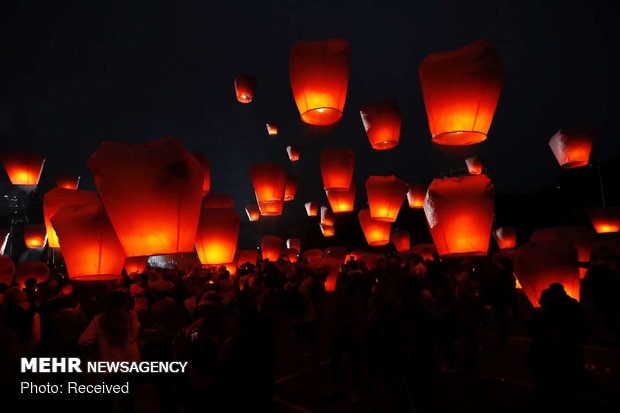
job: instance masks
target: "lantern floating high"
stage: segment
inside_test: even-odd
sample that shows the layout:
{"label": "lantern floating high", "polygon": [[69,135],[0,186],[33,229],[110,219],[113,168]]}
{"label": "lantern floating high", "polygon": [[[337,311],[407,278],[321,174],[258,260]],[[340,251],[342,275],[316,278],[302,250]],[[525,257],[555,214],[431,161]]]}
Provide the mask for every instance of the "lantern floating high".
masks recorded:
{"label": "lantern floating high", "polygon": [[349,190],[353,178],[355,159],[355,155],[352,149],[346,148],[324,148],[321,153],[320,160],[322,178],[325,190],[339,191],[344,191]]}
{"label": "lantern floating high", "polygon": [[550,138],[549,145],[560,166],[564,169],[569,169],[584,166],[588,164],[593,140],[593,134],[591,130],[574,128],[572,129],[561,129]]}
{"label": "lantern floating high", "polygon": [[434,53],[425,58],[419,68],[419,76],[433,142],[446,145],[469,145],[484,141],[487,136],[501,92],[503,77],[502,63],[496,50],[489,42],[481,40],[456,50]]}
{"label": "lantern floating high", "polygon": [[328,225],[321,223],[320,224],[320,228],[323,236],[326,237],[333,237],[335,234],[335,227],[332,225]]}
{"label": "lantern floating high", "polygon": [[299,253],[301,250],[301,246],[302,244],[301,239],[295,238],[289,238],[291,239],[287,239],[286,244],[287,248],[289,248],[296,249]]}
{"label": "lantern floating high", "polygon": [[232,197],[228,194],[222,193],[210,192],[204,196],[202,200],[202,209],[234,208],[234,203]]}
{"label": "lantern floating high", "polygon": [[336,217],[332,210],[327,206],[321,206],[320,223],[324,225],[330,226],[334,226]]}
{"label": "lantern floating high", "polygon": [[268,260],[273,262],[277,261],[280,255],[282,248],[283,243],[281,238],[276,236],[267,236],[269,235],[261,237],[261,248],[263,260]]}
{"label": "lantern floating high", "polygon": [[356,193],[356,185],[355,181],[352,181],[349,190],[343,191],[325,190],[326,194],[332,210],[336,214],[351,212],[354,210],[355,197]]}
{"label": "lantern floating high", "polygon": [[202,167],[204,173],[203,186],[203,195],[209,194],[211,185],[210,170],[210,163],[207,155],[198,153],[193,154],[198,161]]}
{"label": "lantern floating high", "polygon": [[381,246],[386,245],[390,242],[391,223],[389,222],[376,220],[371,217],[369,209],[361,209],[358,214],[358,218],[368,244],[371,246]]}
{"label": "lantern floating high", "polygon": [[409,208],[416,209],[420,209],[424,207],[424,200],[426,193],[426,188],[421,185],[410,184],[407,193],[407,197]]}
{"label": "lantern floating high", "polygon": [[291,87],[295,101],[303,122],[314,125],[330,125],[339,121],[342,116],[346,98],[348,84],[350,60],[348,43],[342,39],[332,39],[324,41],[298,41],[291,47],[289,59],[289,72]]}
{"label": "lantern floating high", "polygon": [[388,99],[363,106],[360,111],[362,121],[372,148],[376,150],[388,150],[396,147],[399,143],[402,117],[399,105],[395,99]]}
{"label": "lantern floating high", "polygon": [[424,209],[428,225],[435,245],[440,256],[475,256],[486,255],[488,250],[494,213],[494,188],[489,178],[482,174],[451,178],[435,179],[429,187],[425,201]]}
{"label": "lantern floating high", "polygon": [[410,233],[407,231],[395,231],[391,236],[391,241],[395,248],[397,252],[404,252],[410,250]]}
{"label": "lantern floating high", "polygon": [[300,156],[300,151],[299,147],[291,145],[288,145],[286,149],[289,159],[291,162],[295,162],[299,160]]}
{"label": "lantern floating high", "polygon": [[127,257],[124,266],[124,268],[127,274],[138,274],[144,272],[148,263],[148,257],[144,256],[138,257]]}
{"label": "lantern floating high", "polygon": [[285,190],[284,201],[286,202],[293,201],[299,185],[300,181],[301,180],[297,177],[288,174],[285,186]]}
{"label": "lantern floating high", "polygon": [[285,192],[285,187],[287,179],[287,173],[282,167],[274,163],[265,163],[263,164],[256,164],[251,167],[250,172],[251,180],[255,191],[257,202],[262,216],[277,216],[282,214]]}
{"label": "lantern floating high", "polygon": [[0,254],[0,283],[3,283],[9,286],[12,282],[15,274],[15,266],[11,257]]}
{"label": "lantern floating high", "polygon": [[313,217],[318,215],[319,208],[319,204],[316,202],[309,201],[311,202],[306,202],[305,205],[306,212],[308,216]]}
{"label": "lantern floating high", "polygon": [[260,210],[257,204],[252,204],[246,206],[245,210],[248,217],[249,221],[254,222],[259,220],[260,218]]}
{"label": "lantern floating high", "polygon": [[589,215],[593,226],[596,232],[600,234],[605,233],[615,233],[620,231],[620,208],[614,207],[606,207],[602,208],[594,208],[589,211]]}
{"label": "lantern floating high", "polygon": [[24,229],[24,240],[27,248],[41,248],[45,246],[47,239],[47,237],[45,225],[33,224],[28,224]]}
{"label": "lantern floating high", "polygon": [[376,220],[388,222],[395,222],[404,199],[409,189],[407,184],[399,179],[393,176],[371,176],[366,181],[366,189],[371,217]]}
{"label": "lantern floating high", "polygon": [[196,251],[199,259],[202,265],[217,265],[224,264],[234,261],[239,233],[239,217],[236,211],[232,208],[203,208],[201,215],[196,238]]}
{"label": "lantern floating high", "polygon": [[472,156],[465,159],[465,161],[468,171],[470,175],[477,175],[481,174],[483,170],[483,166],[482,162],[480,158],[476,156]]}
{"label": "lantern floating high", "polygon": [[15,274],[16,281],[22,288],[26,286],[26,281],[29,279],[35,279],[37,284],[47,281],[50,275],[50,268],[45,262],[33,261],[18,262]]}
{"label": "lantern floating high", "polygon": [[517,229],[513,227],[501,227],[493,230],[493,236],[500,250],[511,249],[515,248],[516,244],[517,234]]}
{"label": "lantern floating high", "polygon": [[43,206],[44,218],[47,235],[48,246],[52,248],[60,248],[58,238],[51,223],[51,219],[56,212],[63,207],[73,205],[81,205],[99,202],[99,198],[95,192],[89,191],[58,188],[53,188],[44,195],[43,200]]}
{"label": "lantern floating high", "polygon": [[255,92],[257,84],[257,79],[251,75],[243,74],[239,74],[235,79],[234,83],[236,95],[238,102],[246,104],[251,103],[254,97]]}
{"label": "lantern floating high", "polygon": [[272,137],[276,136],[278,133],[278,125],[274,122],[267,122],[266,124],[266,128],[269,136]]}
{"label": "lantern floating high", "polygon": [[80,175],[56,175],[56,186],[60,188],[68,189],[73,190],[77,190],[79,185],[80,179]]}
{"label": "lantern floating high", "polygon": [[30,187],[36,186],[39,182],[45,160],[45,158],[37,154],[16,152],[5,152],[0,155],[0,160],[3,164],[6,172],[12,184],[15,185]]}

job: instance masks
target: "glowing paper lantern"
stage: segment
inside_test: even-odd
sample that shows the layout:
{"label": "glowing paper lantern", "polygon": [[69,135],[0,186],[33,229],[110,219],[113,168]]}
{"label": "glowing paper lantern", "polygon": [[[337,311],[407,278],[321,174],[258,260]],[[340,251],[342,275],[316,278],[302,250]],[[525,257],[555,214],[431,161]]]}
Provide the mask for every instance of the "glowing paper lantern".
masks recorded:
{"label": "glowing paper lantern", "polygon": [[201,215],[196,238],[196,251],[200,262],[204,265],[218,265],[228,263],[234,260],[237,247],[237,243],[239,234],[239,217],[236,211],[232,208],[203,208]]}
{"label": "glowing paper lantern", "polygon": [[391,223],[389,222],[375,220],[370,215],[370,209],[362,209],[358,214],[358,218],[368,244],[371,246],[381,246],[386,245],[390,242]]}
{"label": "glowing paper lantern", "polygon": [[388,150],[397,146],[399,142],[402,116],[398,103],[392,99],[388,99],[383,101],[363,106],[360,111],[362,121],[372,148],[376,150]]}
{"label": "glowing paper lantern", "polygon": [[278,126],[276,123],[272,122],[267,122],[266,125],[267,131],[269,136],[276,136],[278,133]]}
{"label": "glowing paper lantern", "polygon": [[353,178],[355,159],[355,154],[351,149],[345,148],[324,148],[321,153],[320,161],[322,178],[325,190],[339,191],[345,191],[349,189]]}
{"label": "glowing paper lantern", "polygon": [[79,185],[80,179],[80,175],[56,175],[56,186],[60,188],[68,189],[73,190],[77,190]]}
{"label": "glowing paper lantern", "polygon": [[336,214],[350,212],[354,210],[355,197],[356,193],[356,185],[355,181],[352,181],[349,190],[343,191],[339,191],[329,190],[325,191],[332,210]]}
{"label": "glowing paper lantern", "polygon": [[301,246],[302,244],[301,239],[295,238],[289,238],[291,239],[287,239],[286,244],[287,248],[292,249],[296,249],[298,252],[301,251]]}
{"label": "glowing paper lantern", "polygon": [[320,224],[328,226],[334,226],[335,222],[335,216],[334,214],[329,207],[325,206],[321,206]]}
{"label": "glowing paper lantern", "polygon": [[305,205],[307,215],[313,217],[318,215],[319,208],[319,204],[316,202],[311,202],[306,202]]}
{"label": "glowing paper lantern", "polygon": [[184,148],[180,142],[174,138],[169,137],[146,143],[132,144],[108,142],[102,143],[95,153],[90,156],[88,162],[95,179],[96,187],[127,256],[145,256],[193,252],[201,206],[204,176],[203,168],[192,154]]}
{"label": "glowing paper lantern", "polygon": [[287,172],[281,167],[274,163],[267,163],[263,164],[256,164],[251,167],[250,172],[251,180],[255,191],[257,202],[262,216],[276,216],[281,215],[283,208],[285,192],[285,187],[287,180]]}
{"label": "glowing paper lantern", "polygon": [[315,261],[321,258],[322,258],[323,254],[322,250],[318,249],[314,248],[316,249],[311,249],[307,250],[303,253],[303,257],[306,261],[310,262]]}
{"label": "glowing paper lantern", "polygon": [[46,232],[45,225],[31,224],[24,227],[24,240],[27,248],[41,248],[45,246],[47,240],[47,236]]}
{"label": "glowing paper lantern", "polygon": [[8,230],[0,228],[0,255],[3,255],[7,244],[10,233]]}
{"label": "glowing paper lantern", "polygon": [[612,207],[606,207],[602,208],[595,208],[590,210],[589,213],[592,224],[597,233],[614,233],[620,231],[620,208]]}
{"label": "glowing paper lantern", "polygon": [[263,260],[268,260],[273,262],[277,261],[280,255],[282,248],[282,238],[275,236],[263,236],[261,239],[261,248]]}
{"label": "glowing paper lantern", "polygon": [[252,222],[257,221],[260,219],[260,210],[257,204],[252,204],[246,206],[245,210],[249,220],[250,221]]}
{"label": "glowing paper lantern", "polygon": [[0,160],[3,164],[7,174],[10,180],[13,185],[28,186],[36,186],[38,183],[41,175],[45,160],[45,158],[39,155],[27,153],[11,152],[5,152],[0,155]]}
{"label": "glowing paper lantern", "polygon": [[234,203],[231,196],[228,194],[222,193],[210,192],[204,196],[202,200],[202,209],[207,209],[230,208],[234,208]]}
{"label": "glowing paper lantern", "polygon": [[52,248],[60,248],[58,238],[51,223],[51,219],[56,212],[63,207],[73,205],[81,205],[100,202],[96,192],[89,191],[68,189],[60,188],[53,188],[44,195],[43,200],[44,218],[47,235],[48,246]]}
{"label": "glowing paper lantern", "polygon": [[126,256],[122,246],[101,202],[97,201],[91,204],[66,206],[60,209],[51,219],[52,224],[57,234],[66,264],[69,277],[73,280],[82,281],[97,281],[113,279],[120,277],[126,261]]}
{"label": "glowing paper lantern", "polygon": [[300,180],[299,178],[288,174],[285,186],[285,190],[284,201],[286,202],[294,200],[294,198],[298,188]]}
{"label": "glowing paper lantern", "polygon": [[299,147],[291,145],[288,145],[286,149],[289,159],[291,162],[295,162],[299,160],[300,156],[300,151]]}
{"label": "glowing paper lantern", "polygon": [[193,153],[194,157],[198,160],[203,169],[204,174],[203,185],[203,195],[210,193],[211,182],[210,163],[207,155],[198,153]]}
{"label": "glowing paper lantern", "polygon": [[296,263],[298,259],[299,252],[297,249],[291,248],[287,248],[281,251],[280,257],[291,263]]}
{"label": "glowing paper lantern", "polygon": [[124,268],[127,274],[136,274],[143,273],[145,269],[148,264],[148,257],[142,256],[140,257],[127,257],[124,266]]}
{"label": "glowing paper lantern", "polygon": [[431,54],[425,58],[419,68],[419,75],[428,119],[433,142],[446,145],[469,145],[486,140],[502,88],[503,70],[499,55],[492,45],[486,41],[478,41],[459,49]]}
{"label": "glowing paper lantern", "polygon": [[[594,233],[588,227],[572,226],[567,226],[565,227],[555,227],[540,229],[533,231],[530,238],[530,241],[535,241],[558,240],[569,242],[571,244],[577,249],[579,262],[586,263],[590,261],[591,252],[594,239]],[[583,279],[586,273],[586,268],[580,268],[580,274]]]}
{"label": "glowing paper lantern", "polygon": [[13,280],[15,272],[15,266],[12,260],[9,256],[0,255],[0,283],[3,283],[7,285],[11,284]]}
{"label": "glowing paper lantern", "polygon": [[347,92],[349,73],[349,45],[344,39],[332,39],[324,41],[298,41],[291,47],[289,59],[289,72],[292,91],[303,122],[314,125],[330,125],[339,121],[342,116]]}
{"label": "glowing paper lantern", "polygon": [[370,212],[372,218],[376,220],[388,222],[395,222],[404,199],[409,189],[407,184],[393,176],[371,176],[366,181],[366,187]]}
{"label": "glowing paper lantern", "polygon": [[493,236],[496,241],[498,246],[500,250],[509,249],[515,248],[516,244],[517,234],[517,229],[513,227],[501,227],[493,230]]}
{"label": "glowing paper lantern", "polygon": [[391,240],[397,252],[404,252],[410,250],[410,236],[409,232],[405,231],[395,231],[391,236]]}
{"label": "glowing paper lantern", "polygon": [[320,226],[321,231],[323,236],[326,237],[333,237],[335,234],[335,227],[321,223]]}
{"label": "glowing paper lantern", "polygon": [[480,158],[476,156],[472,156],[465,159],[466,164],[469,174],[474,175],[478,175],[482,173],[483,167],[483,166],[482,162]]}
{"label": "glowing paper lantern", "polygon": [[569,296],[579,300],[580,283],[577,251],[574,246],[567,242],[559,240],[550,240],[546,241],[530,242],[521,246],[517,251],[513,265],[515,274],[527,297],[533,306],[539,307],[539,299],[542,292],[552,283],[561,283]]}
{"label": "glowing paper lantern", "polygon": [[38,284],[47,281],[50,275],[50,270],[47,264],[43,262],[33,261],[26,261],[24,262],[20,262],[17,264],[16,275],[16,281],[22,288],[26,286],[26,281],[31,278],[36,280]]}
{"label": "glowing paper lantern", "polygon": [[251,103],[254,97],[255,91],[257,84],[257,80],[255,77],[245,74],[239,74],[235,79],[234,83],[236,95],[238,102],[246,104]]}
{"label": "glowing paper lantern", "polygon": [[423,243],[417,244],[412,246],[409,252],[411,254],[416,254],[420,256],[425,260],[432,260],[433,256],[436,252],[435,244],[430,243]]}
{"label": "glowing paper lantern", "polygon": [[429,187],[425,201],[424,209],[428,225],[435,245],[440,256],[469,256],[486,255],[488,250],[493,219],[494,209],[494,188],[489,178],[482,174],[451,178],[435,179]]}
{"label": "glowing paper lantern", "polygon": [[258,252],[255,250],[240,250],[238,254],[237,261],[239,266],[240,266],[247,263],[251,263],[252,265],[256,265],[256,262],[258,258]]}
{"label": "glowing paper lantern", "polygon": [[585,129],[561,129],[550,138],[549,145],[560,166],[564,169],[569,169],[584,166],[588,164],[592,145],[593,137],[592,131]]}
{"label": "glowing paper lantern", "polygon": [[424,204],[424,200],[426,193],[426,188],[421,185],[410,185],[407,193],[407,197],[409,208],[418,209],[423,208]]}

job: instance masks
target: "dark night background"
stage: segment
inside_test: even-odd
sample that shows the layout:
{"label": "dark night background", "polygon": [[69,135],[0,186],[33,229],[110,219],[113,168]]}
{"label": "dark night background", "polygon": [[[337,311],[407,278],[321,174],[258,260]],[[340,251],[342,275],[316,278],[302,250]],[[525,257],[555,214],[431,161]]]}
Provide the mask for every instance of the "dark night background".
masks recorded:
{"label": "dark night background", "polygon": [[[103,140],[138,142],[175,135],[192,151],[209,154],[212,171],[212,190],[231,193],[244,223],[240,247],[252,247],[261,232],[298,236],[320,244],[318,223],[305,218],[303,203],[311,199],[326,202],[319,171],[319,152],[323,146],[351,146],[356,152],[357,205],[362,206],[366,199],[363,183],[368,176],[394,174],[410,182],[429,182],[432,178],[464,166],[463,159],[473,153],[482,156],[498,192],[497,223],[524,227],[571,223],[588,224],[586,209],[600,202],[595,167],[562,173],[546,142],[561,127],[588,126],[597,130],[591,160],[608,164],[603,168],[609,204],[618,204],[619,146],[616,123],[618,118],[618,2],[590,1],[503,2],[489,1],[242,1],[4,1],[0,11],[0,148],[40,152],[47,158],[38,192],[43,193],[52,187],[56,173],[77,173],[82,176],[81,189],[95,189],[85,160]],[[459,149],[432,145],[417,74],[418,64],[431,52],[456,48],[484,37],[495,45],[503,59],[505,74],[504,87],[487,142]],[[343,36],[351,45],[351,73],[344,117],[334,128],[310,128],[301,123],[290,89],[288,74],[288,50],[297,39],[324,39]],[[242,207],[255,201],[248,173],[251,163],[275,160],[303,179],[295,201],[286,205],[285,216],[248,225]],[[361,104],[387,97],[398,99],[404,116],[400,145],[387,153],[371,150],[359,116]],[[248,106],[236,102],[232,80],[240,72],[251,73],[260,79],[254,102]],[[413,229],[415,242],[427,237],[421,211],[402,209],[399,225]],[[338,222],[336,239],[327,243],[343,243],[360,235],[354,214]],[[302,145],[301,161],[290,164],[284,148],[290,144]],[[276,139],[267,138],[265,121],[277,121],[281,129]],[[0,175],[2,194],[11,190],[3,169]]]}

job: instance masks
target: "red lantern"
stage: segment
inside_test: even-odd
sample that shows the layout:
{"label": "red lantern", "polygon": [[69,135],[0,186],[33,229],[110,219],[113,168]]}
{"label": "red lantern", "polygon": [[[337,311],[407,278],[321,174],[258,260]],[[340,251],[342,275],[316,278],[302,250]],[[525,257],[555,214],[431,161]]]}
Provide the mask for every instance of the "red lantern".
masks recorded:
{"label": "red lantern", "polygon": [[423,243],[412,246],[409,252],[412,254],[416,254],[420,256],[425,260],[433,260],[433,256],[436,252],[435,244],[430,243]]}
{"label": "red lantern", "polygon": [[310,262],[315,261],[323,257],[323,252],[319,249],[308,249],[310,250],[306,250],[303,254],[303,258],[307,261]]}
{"label": "red lantern", "polygon": [[575,129],[561,129],[549,140],[549,145],[560,166],[564,169],[569,169],[584,166],[588,164],[593,140],[593,132],[586,129]]}
{"label": "red lantern", "polygon": [[262,216],[277,216],[282,214],[285,192],[285,187],[287,179],[287,172],[281,167],[274,163],[266,163],[253,165],[250,170],[250,175],[255,191],[257,202]]}
{"label": "red lantern", "polygon": [[469,145],[486,140],[502,88],[503,72],[500,58],[494,47],[486,41],[478,41],[459,49],[431,54],[425,58],[419,68],[419,76],[433,142],[446,145]]}
{"label": "red lantern", "polygon": [[[589,262],[594,238],[594,234],[589,228],[576,226],[572,227],[568,226],[566,227],[556,227],[540,229],[533,231],[530,238],[530,241],[535,241],[558,240],[569,242],[571,244],[577,249],[579,262],[584,263]],[[580,268],[580,274],[583,279],[586,273],[586,268]]]}
{"label": "red lantern", "polygon": [[15,271],[15,266],[12,260],[9,256],[1,255],[0,253],[0,283],[5,283],[8,287],[12,282],[14,277]]}
{"label": "red lantern", "polygon": [[47,237],[45,225],[29,224],[24,229],[24,240],[27,248],[41,248],[45,246],[47,239]]}
{"label": "red lantern", "polygon": [[317,202],[311,202],[313,201],[305,203],[305,206],[307,214],[307,215],[313,217],[318,215],[319,205]]}
{"label": "red lantern", "polygon": [[211,185],[210,170],[210,163],[207,155],[204,154],[194,153],[194,157],[198,160],[203,169],[204,174],[203,185],[203,195],[209,194]]}
{"label": "red lantern", "polygon": [[254,97],[255,91],[257,84],[257,80],[255,77],[245,74],[241,74],[236,77],[234,82],[236,95],[238,102],[246,104],[251,103]]}
{"label": "red lantern", "polygon": [[327,225],[322,223],[320,223],[320,228],[323,236],[326,237],[333,237],[335,234],[335,227],[331,225]]}
{"label": "red lantern", "polygon": [[363,106],[360,111],[362,121],[372,148],[376,150],[388,150],[394,148],[399,144],[402,115],[398,103],[392,99],[388,99],[383,101]]}
{"label": "red lantern", "polygon": [[0,255],[3,255],[7,244],[10,233],[8,230],[0,228]]}
{"label": "red lantern", "polygon": [[335,224],[335,215],[328,206],[321,206],[321,216],[320,223],[323,225],[330,226],[334,226]]}
{"label": "red lantern", "polygon": [[409,208],[418,209],[423,208],[424,204],[424,200],[426,193],[426,188],[421,185],[410,185],[407,193],[407,197]]}
{"label": "red lantern", "polygon": [[67,189],[73,190],[77,190],[79,185],[80,179],[80,175],[56,175],[56,183],[57,187]]}
{"label": "red lantern", "polygon": [[263,260],[268,260],[273,262],[277,261],[280,255],[282,248],[282,238],[275,236],[263,236],[261,239],[261,248]]}
{"label": "red lantern", "polygon": [[552,283],[561,283],[569,296],[579,300],[580,285],[577,250],[574,246],[567,242],[559,240],[530,242],[521,246],[518,250],[514,262],[514,272],[527,297],[533,306],[539,307],[539,299],[542,292]]}
{"label": "red lantern", "polygon": [[295,249],[299,252],[301,251],[301,247],[302,243],[300,239],[296,238],[289,238],[291,239],[287,239],[286,244],[287,248],[291,249]]}
{"label": "red lantern", "polygon": [[57,236],[51,224],[51,219],[57,211],[63,207],[73,205],[81,205],[100,202],[96,193],[91,191],[64,189],[65,188],[53,188],[45,194],[43,198],[44,210],[44,218],[47,235],[48,246],[55,249],[60,247]]}
{"label": "red lantern", "polygon": [[124,268],[127,274],[136,274],[143,273],[145,269],[148,264],[148,257],[142,256],[138,257],[127,257],[124,266]]}
{"label": "red lantern", "polygon": [[595,208],[590,210],[589,213],[592,224],[597,233],[614,233],[620,231],[620,208],[610,207],[605,207],[601,208]]}
{"label": "red lantern", "polygon": [[203,197],[202,204],[202,209],[207,209],[230,208],[234,208],[234,204],[232,198],[229,194],[212,192],[210,192]]}
{"label": "red lantern", "polygon": [[287,248],[281,251],[280,257],[287,261],[291,263],[296,263],[298,259],[299,251],[293,248]]}
{"label": "red lantern", "polygon": [[479,175],[481,174],[483,169],[483,165],[481,159],[476,156],[472,156],[465,159],[466,164],[469,174],[474,175]]}
{"label": "red lantern", "polygon": [[269,136],[276,136],[278,133],[278,126],[276,123],[272,122],[267,122],[266,125],[267,131]]}
{"label": "red lantern", "polygon": [[152,142],[135,144],[104,142],[89,159],[89,166],[95,177],[95,183],[109,216],[127,256],[144,256],[193,252],[201,206],[204,176],[203,168],[192,154],[185,149],[179,141],[174,138],[163,138]]}
{"label": "red lantern", "polygon": [[10,180],[13,185],[28,186],[36,186],[38,183],[41,175],[45,160],[45,158],[39,155],[26,153],[12,152],[7,152],[0,154],[0,160],[3,164],[7,174]]}
{"label": "red lantern", "polygon": [[322,178],[325,190],[339,191],[344,191],[349,190],[353,178],[355,159],[355,154],[351,149],[345,148],[324,148],[321,153],[320,161]]}
{"label": "red lantern", "polygon": [[391,240],[397,252],[404,252],[410,250],[410,236],[409,232],[405,231],[395,231],[391,236]]}
{"label": "red lantern", "polygon": [[287,178],[285,186],[285,192],[284,201],[286,202],[294,200],[294,198],[298,188],[300,180],[299,178],[291,175],[287,175]]}
{"label": "red lantern", "polygon": [[20,262],[17,264],[16,275],[16,281],[23,289],[26,285],[26,281],[29,279],[35,279],[38,284],[47,281],[50,275],[50,270],[47,264],[43,262],[31,261],[27,261],[25,262]]}
{"label": "red lantern", "polygon": [[252,222],[257,221],[260,219],[260,210],[257,204],[252,204],[246,206],[245,210],[249,220],[250,221]]}
{"label": "red lantern", "polygon": [[184,253],[161,255],[156,255],[148,257],[148,265],[153,268],[166,269],[170,269],[188,274],[201,267],[201,263],[194,252],[190,253]]}
{"label": "red lantern", "polygon": [[289,70],[291,86],[295,100],[303,122],[314,125],[330,125],[339,121],[342,115],[346,98],[349,74],[349,45],[344,39],[332,39],[325,41],[298,41],[291,47],[289,61]]}
{"label": "red lantern", "polygon": [[407,184],[393,176],[371,176],[366,181],[366,187],[369,207],[372,219],[388,222],[395,222],[404,199],[408,191]]}
{"label": "red lantern", "polygon": [[482,174],[451,178],[435,179],[429,188],[425,201],[424,210],[434,243],[440,256],[473,256],[486,255],[488,250],[493,219],[494,209],[494,188],[489,178]]}
{"label": "red lantern", "polygon": [[238,254],[237,261],[239,266],[240,266],[247,263],[251,263],[252,265],[256,265],[256,262],[258,258],[258,252],[255,250],[240,250]]}
{"label": "red lantern", "polygon": [[493,236],[495,239],[500,250],[511,249],[515,248],[516,244],[517,234],[517,229],[513,227],[501,227],[493,230]]}
{"label": "red lantern", "polygon": [[327,190],[325,191],[329,202],[333,212],[336,214],[348,212],[352,212],[354,209],[355,198],[356,192],[356,185],[355,181],[352,181],[349,190],[345,191],[339,191]]}
{"label": "red lantern", "polygon": [[370,217],[370,209],[362,209],[358,214],[358,218],[368,244],[371,246],[381,246],[386,245],[390,242],[391,223],[389,222],[376,220]]}
{"label": "red lantern", "polygon": [[203,208],[198,228],[196,242],[196,251],[199,259],[202,265],[218,265],[228,263],[234,261],[239,233],[239,217],[236,211],[232,208]]}
{"label": "red lantern", "polygon": [[286,149],[289,159],[291,162],[295,162],[299,160],[300,156],[300,151],[299,147],[291,145],[288,145]]}
{"label": "red lantern", "polygon": [[91,204],[67,206],[60,209],[51,219],[52,224],[57,234],[70,278],[79,281],[99,281],[119,278],[125,265],[126,257],[123,248],[101,202],[97,201]]}

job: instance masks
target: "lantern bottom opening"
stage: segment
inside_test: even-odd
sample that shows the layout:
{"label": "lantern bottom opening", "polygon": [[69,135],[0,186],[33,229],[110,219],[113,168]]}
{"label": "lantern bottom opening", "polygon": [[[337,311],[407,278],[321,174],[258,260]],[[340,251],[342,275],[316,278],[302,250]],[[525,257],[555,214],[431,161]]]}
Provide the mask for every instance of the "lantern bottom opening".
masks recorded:
{"label": "lantern bottom opening", "polygon": [[261,216],[278,216],[282,214],[284,201],[282,200],[277,200],[273,201],[263,201],[258,203]]}
{"label": "lantern bottom opening", "polygon": [[327,107],[321,107],[317,108],[311,109],[301,114],[301,118],[303,122],[313,125],[320,126],[324,126],[331,125],[337,122],[341,119],[342,115],[342,111],[335,108]]}
{"label": "lantern bottom opening", "polygon": [[238,95],[237,98],[238,102],[245,104],[248,104],[252,102],[253,97],[248,95],[240,94],[242,95]]}
{"label": "lantern bottom opening", "polygon": [[372,149],[377,150],[389,150],[394,148],[399,145],[399,141],[395,140],[385,140],[387,141],[376,142],[371,144]]}
{"label": "lantern bottom opening", "polygon": [[105,282],[119,279],[122,275],[109,274],[87,275],[71,276],[69,273],[69,279],[73,282],[87,282],[91,283],[96,282]]}
{"label": "lantern bottom opening", "polygon": [[450,132],[446,132],[438,134],[433,136],[432,141],[437,144],[457,146],[462,145],[470,145],[478,143],[483,141],[487,139],[486,133],[475,131],[454,131]]}
{"label": "lantern bottom opening", "polygon": [[589,164],[589,160],[576,160],[578,161],[573,161],[562,164],[561,168],[564,169],[571,169],[585,166]]}
{"label": "lantern bottom opening", "polygon": [[381,240],[377,241],[367,242],[369,246],[384,246],[390,243],[389,239],[387,240]]}
{"label": "lantern bottom opening", "polygon": [[443,258],[455,258],[466,257],[483,256],[487,256],[489,252],[485,251],[472,251],[472,252],[450,253],[440,253],[439,255]]}

